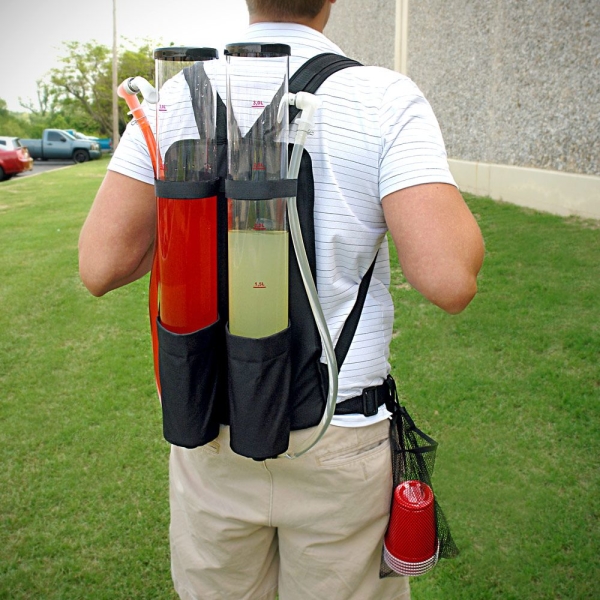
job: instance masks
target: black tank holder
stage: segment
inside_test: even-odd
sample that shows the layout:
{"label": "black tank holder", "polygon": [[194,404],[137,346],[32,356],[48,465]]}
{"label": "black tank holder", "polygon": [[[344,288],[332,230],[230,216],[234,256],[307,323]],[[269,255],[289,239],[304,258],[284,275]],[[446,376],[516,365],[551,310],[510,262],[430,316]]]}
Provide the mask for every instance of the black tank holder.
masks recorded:
{"label": "black tank holder", "polygon": [[[206,444],[217,436],[220,424],[231,425],[231,448],[240,455],[259,460],[276,457],[287,450],[290,431],[316,426],[322,418],[326,402],[328,382],[326,365],[321,363],[322,345],[290,239],[289,293],[290,323],[288,328],[272,336],[256,340],[230,335],[227,326],[228,304],[227,247],[227,196],[242,199],[261,199],[296,196],[301,228],[313,277],[317,271],[314,230],[314,184],[310,154],[303,152],[298,180],[255,182],[233,181],[227,177],[227,132],[225,103],[217,96],[217,132],[218,180],[181,185],[188,182],[156,182],[156,195],[183,200],[218,194],[218,290],[219,320],[209,327],[187,335],[174,334],[159,326],[159,370],[162,392],[164,436],[169,442],[190,448]],[[324,54],[307,61],[290,80],[290,92],[306,91],[314,93],[327,77],[340,69],[361,65],[355,61],[333,54]],[[335,349],[339,370],[342,366],[358,324],[376,261],[376,254],[371,265],[362,278],[355,304],[343,328]],[[382,385],[366,388],[361,395],[338,404],[335,414],[354,414],[375,415],[381,405],[389,401],[390,388],[386,380]],[[202,62],[183,70],[189,83],[205,76]],[[203,129],[199,113],[194,105],[195,117],[202,137]],[[290,107],[290,123],[298,113],[297,109]]]}

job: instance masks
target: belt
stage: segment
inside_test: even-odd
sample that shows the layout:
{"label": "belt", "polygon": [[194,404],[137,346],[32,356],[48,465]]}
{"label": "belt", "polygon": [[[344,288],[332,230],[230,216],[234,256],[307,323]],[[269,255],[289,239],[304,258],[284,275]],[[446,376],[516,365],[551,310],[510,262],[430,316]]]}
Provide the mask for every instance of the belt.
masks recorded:
{"label": "belt", "polygon": [[348,399],[337,404],[335,411],[335,415],[358,414],[362,414],[367,417],[376,415],[380,406],[393,399],[392,394],[392,388],[390,384],[390,379],[393,386],[393,379],[389,375],[385,382],[378,386],[369,387],[364,389],[361,395]]}

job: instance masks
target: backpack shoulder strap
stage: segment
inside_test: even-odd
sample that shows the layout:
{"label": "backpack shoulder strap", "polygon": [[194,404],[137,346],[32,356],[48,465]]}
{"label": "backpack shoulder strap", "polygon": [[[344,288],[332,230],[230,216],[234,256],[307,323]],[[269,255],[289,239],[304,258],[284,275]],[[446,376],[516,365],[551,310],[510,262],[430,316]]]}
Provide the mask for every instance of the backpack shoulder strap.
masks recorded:
{"label": "backpack shoulder strap", "polygon": [[[339,71],[348,67],[363,66],[358,61],[332,53],[324,53],[310,59],[301,66],[291,78],[289,84],[289,92],[296,93],[301,91],[315,93],[327,78]],[[365,301],[377,258],[377,254],[360,283],[355,304],[343,327],[335,348],[336,359],[339,371],[342,366],[357,328]],[[290,108],[290,123],[295,118],[299,111],[295,106]]]}
{"label": "backpack shoulder strap", "polygon": [[[200,112],[197,104],[195,91],[202,88],[205,84],[212,86],[210,80],[206,74],[202,60],[191,65],[183,69],[183,74],[189,88],[193,111],[200,138],[206,138],[207,134],[206,129],[206,124]],[[210,101],[211,94],[206,94],[206,101]]]}
{"label": "backpack shoulder strap", "polygon": [[[333,53],[324,53],[315,56],[304,63],[294,74],[290,79],[289,84],[289,91],[292,93],[297,93],[301,91],[315,93],[326,79],[338,71],[349,67],[358,66],[363,66],[358,61]],[[300,111],[295,106],[289,108],[290,124]]]}
{"label": "backpack shoulder strap", "polygon": [[375,266],[378,254],[378,251],[369,268],[363,277],[359,286],[356,301],[343,327],[335,347],[336,360],[339,372],[349,350],[353,338],[357,328],[360,317],[366,298],[368,290]]}

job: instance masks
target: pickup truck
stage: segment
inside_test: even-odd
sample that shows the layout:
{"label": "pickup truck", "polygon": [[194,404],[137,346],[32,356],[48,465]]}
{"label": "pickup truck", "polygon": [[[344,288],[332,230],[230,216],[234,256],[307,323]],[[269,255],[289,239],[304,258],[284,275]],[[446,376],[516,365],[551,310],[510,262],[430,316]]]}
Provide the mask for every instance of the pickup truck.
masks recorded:
{"label": "pickup truck", "polygon": [[82,133],[75,130],[70,129],[66,129],[66,131],[76,138],[79,139],[86,139],[95,141],[99,144],[101,152],[112,152],[112,138],[99,138],[94,136],[90,136]]}
{"label": "pickup truck", "polygon": [[42,139],[21,139],[21,145],[27,147],[32,158],[45,160],[50,159],[71,159],[77,163],[85,162],[91,159],[96,159],[101,157],[101,151],[98,143],[92,140],[78,139],[73,136],[64,130],[52,129],[46,129],[43,133]]}

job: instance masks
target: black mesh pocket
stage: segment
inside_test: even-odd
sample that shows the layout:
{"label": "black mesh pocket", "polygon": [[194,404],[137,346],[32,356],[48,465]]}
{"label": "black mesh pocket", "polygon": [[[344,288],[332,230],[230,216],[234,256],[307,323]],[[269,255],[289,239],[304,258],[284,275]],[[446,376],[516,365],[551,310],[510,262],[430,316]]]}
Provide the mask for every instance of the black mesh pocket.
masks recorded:
{"label": "black mesh pocket", "polygon": [[289,402],[289,392],[291,377],[291,362],[290,349],[291,331],[289,327],[283,331],[268,337],[257,339],[234,336],[227,331],[227,344],[229,383],[230,431],[230,444],[233,451],[240,455],[258,460],[276,457],[288,448],[291,417]]}
{"label": "black mesh pocket", "polygon": [[165,329],[157,319],[159,351],[159,371],[163,420],[163,431],[165,439],[172,444],[188,448],[194,448],[205,444],[216,438],[219,432],[219,420],[217,414],[218,368],[218,357],[217,346],[218,342],[219,322],[189,334],[175,334]]}
{"label": "black mesh pocket", "polygon": [[[416,426],[405,407],[399,405],[394,385],[392,385],[394,400],[393,406],[388,407],[393,413],[390,425],[390,436],[392,463],[393,485],[394,491],[405,482],[418,483],[433,492],[432,477],[438,443]],[[454,558],[460,553],[452,538],[449,525],[433,493],[435,525],[435,533],[437,541],[437,551],[429,564],[422,563],[420,567],[401,561],[396,561],[388,554],[386,562],[387,547],[385,547],[380,565],[380,577],[421,574],[433,567],[440,558]],[[385,538],[387,543],[392,532],[389,528]],[[396,569],[391,568],[389,563],[395,564]],[[395,501],[392,497],[392,507]]]}

